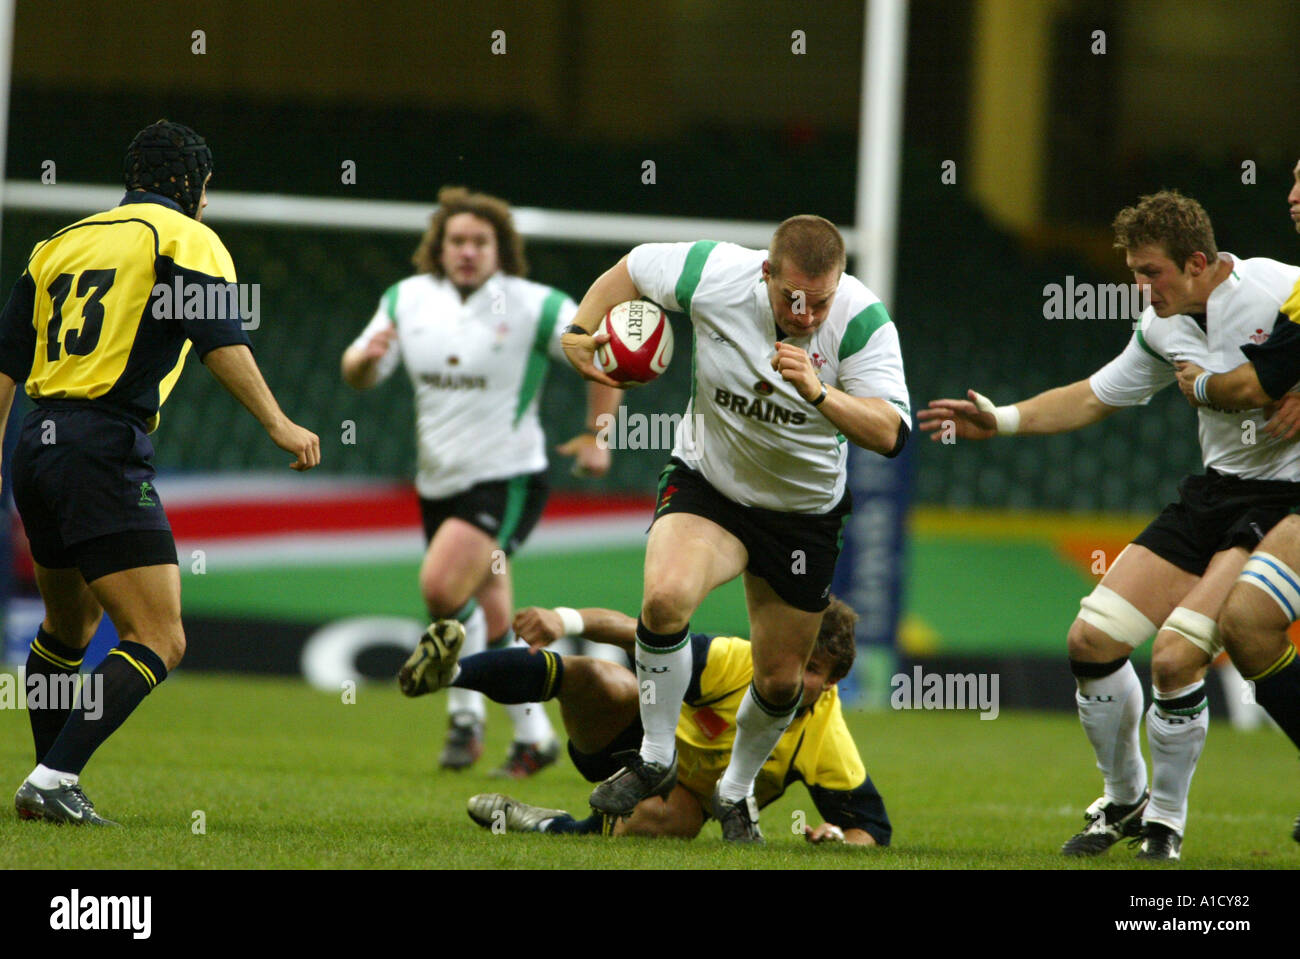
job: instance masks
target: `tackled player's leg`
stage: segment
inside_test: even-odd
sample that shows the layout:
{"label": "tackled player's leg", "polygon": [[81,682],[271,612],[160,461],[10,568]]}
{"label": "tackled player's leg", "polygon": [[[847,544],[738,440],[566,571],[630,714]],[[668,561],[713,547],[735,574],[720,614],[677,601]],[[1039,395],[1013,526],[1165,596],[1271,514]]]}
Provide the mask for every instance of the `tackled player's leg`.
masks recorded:
{"label": "tackled player's leg", "polygon": [[1092,745],[1104,780],[1103,795],[1085,810],[1086,828],[1065,842],[1061,853],[1074,856],[1099,855],[1123,837],[1140,833],[1141,815],[1148,799],[1146,767],[1141,754],[1138,729],[1143,712],[1143,690],[1129,658],[1133,649],[1150,639],[1199,578],[1133,542],[1122,551],[1093,592],[1083,599],[1079,615],[1071,626],[1067,638],[1070,666],[1077,683],[1076,701],[1081,723]]}
{"label": "tackled player's leg", "polygon": [[[532,655],[522,648],[503,651],[489,651],[466,660],[455,682],[472,686],[494,699],[524,696],[558,699],[564,728],[569,737],[569,755],[581,773],[595,782],[606,776],[611,767],[617,768],[619,750],[634,749],[641,736],[638,709],[639,691],[634,673],[619,664],[584,656],[560,657],[548,650]],[[469,816],[482,827],[508,831],[545,831],[559,833],[600,833],[609,827],[600,814],[580,822],[563,810],[534,806],[496,792],[472,796],[468,804]],[[530,688],[517,684],[526,683],[530,672],[545,684]],[[549,656],[554,661],[545,668],[537,666]],[[642,804],[663,803],[657,797]],[[555,676],[554,680],[542,678],[544,674]]]}

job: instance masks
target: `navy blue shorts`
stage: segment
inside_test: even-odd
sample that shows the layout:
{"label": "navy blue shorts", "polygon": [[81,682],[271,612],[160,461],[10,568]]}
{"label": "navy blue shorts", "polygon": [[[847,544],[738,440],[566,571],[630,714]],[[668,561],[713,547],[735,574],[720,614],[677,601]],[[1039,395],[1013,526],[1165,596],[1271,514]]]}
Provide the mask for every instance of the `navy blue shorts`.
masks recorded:
{"label": "navy blue shorts", "polygon": [[143,428],[122,417],[92,409],[45,409],[38,407],[25,416],[12,463],[14,498],[36,563],[49,569],[80,568],[86,581],[123,569],[177,562],[170,526],[154,483],[153,446]]}

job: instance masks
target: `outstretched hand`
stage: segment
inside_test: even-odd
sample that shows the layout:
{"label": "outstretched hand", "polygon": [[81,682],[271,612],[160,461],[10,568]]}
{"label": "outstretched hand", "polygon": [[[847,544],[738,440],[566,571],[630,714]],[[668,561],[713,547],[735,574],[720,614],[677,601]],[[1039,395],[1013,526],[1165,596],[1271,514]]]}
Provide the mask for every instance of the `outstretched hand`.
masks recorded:
{"label": "outstretched hand", "polygon": [[946,422],[954,424],[956,439],[987,439],[996,435],[996,418],[991,411],[981,410],[976,402],[977,392],[968,389],[968,399],[942,399],[932,400],[925,409],[919,410],[917,415],[920,428],[930,433],[932,441],[943,439]]}

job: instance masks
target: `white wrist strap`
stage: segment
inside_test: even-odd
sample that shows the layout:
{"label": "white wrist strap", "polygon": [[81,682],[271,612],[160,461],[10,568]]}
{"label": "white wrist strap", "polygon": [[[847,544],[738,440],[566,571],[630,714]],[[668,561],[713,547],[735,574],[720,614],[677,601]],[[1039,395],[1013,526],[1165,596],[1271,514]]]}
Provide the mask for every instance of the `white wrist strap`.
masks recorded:
{"label": "white wrist strap", "polygon": [[975,397],[975,404],[981,412],[991,413],[995,417],[997,432],[1001,435],[1010,435],[1018,432],[1020,423],[1020,412],[1015,405],[1003,406],[995,406],[988,398],[977,392],[972,391]]}
{"label": "white wrist strap", "polygon": [[567,607],[557,607],[553,610],[560,616],[565,630],[565,637],[580,637],[585,630],[585,623],[580,613],[575,609]]}

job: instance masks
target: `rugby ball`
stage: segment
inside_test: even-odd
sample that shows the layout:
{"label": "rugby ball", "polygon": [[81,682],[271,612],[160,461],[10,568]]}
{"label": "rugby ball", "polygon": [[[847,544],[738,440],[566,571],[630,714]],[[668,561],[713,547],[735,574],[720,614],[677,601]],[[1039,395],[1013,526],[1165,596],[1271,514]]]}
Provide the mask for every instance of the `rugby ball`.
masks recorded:
{"label": "rugby ball", "polygon": [[619,304],[611,308],[602,320],[596,333],[609,333],[609,341],[597,348],[597,361],[604,373],[620,383],[643,384],[651,382],[665,371],[672,357],[673,347],[673,332],[666,316],[656,304],[641,298]]}

